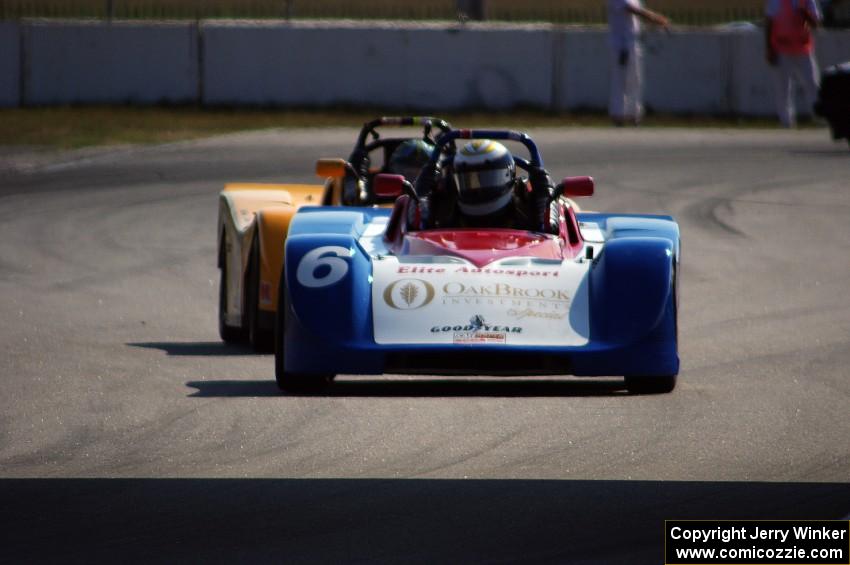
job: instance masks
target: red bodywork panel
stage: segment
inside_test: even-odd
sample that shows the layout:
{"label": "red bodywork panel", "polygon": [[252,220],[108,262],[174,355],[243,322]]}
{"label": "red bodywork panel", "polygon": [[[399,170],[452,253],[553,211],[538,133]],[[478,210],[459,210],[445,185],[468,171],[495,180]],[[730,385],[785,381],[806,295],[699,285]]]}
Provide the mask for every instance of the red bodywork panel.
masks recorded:
{"label": "red bodywork panel", "polygon": [[409,231],[405,220],[409,207],[416,205],[405,195],[397,200],[384,237],[388,245],[396,255],[454,256],[467,260],[479,268],[501,259],[511,257],[532,257],[544,259],[562,260],[575,257],[583,247],[583,243],[573,209],[560,205],[559,236],[522,230],[499,228],[462,228]]}
{"label": "red bodywork panel", "polygon": [[406,234],[402,255],[452,255],[465,259],[478,267],[482,267],[500,259],[511,257],[532,257],[559,260],[563,259],[561,240],[553,236],[525,231],[509,229],[486,229],[460,228],[449,230],[443,229],[427,230]]}

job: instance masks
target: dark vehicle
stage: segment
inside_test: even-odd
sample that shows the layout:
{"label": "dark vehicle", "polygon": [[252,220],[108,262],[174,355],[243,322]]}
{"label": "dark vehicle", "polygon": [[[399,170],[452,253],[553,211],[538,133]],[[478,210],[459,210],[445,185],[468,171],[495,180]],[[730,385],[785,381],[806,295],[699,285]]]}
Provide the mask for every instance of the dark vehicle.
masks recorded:
{"label": "dark vehicle", "polygon": [[850,144],[850,61],[842,64],[830,67],[825,70],[822,76],[819,98],[815,105],[815,112],[828,121],[833,139],[847,139]]}
{"label": "dark vehicle", "polygon": [[826,27],[837,28],[843,28],[850,27],[850,1],[846,0],[823,0],[821,4],[823,12],[824,24]]}

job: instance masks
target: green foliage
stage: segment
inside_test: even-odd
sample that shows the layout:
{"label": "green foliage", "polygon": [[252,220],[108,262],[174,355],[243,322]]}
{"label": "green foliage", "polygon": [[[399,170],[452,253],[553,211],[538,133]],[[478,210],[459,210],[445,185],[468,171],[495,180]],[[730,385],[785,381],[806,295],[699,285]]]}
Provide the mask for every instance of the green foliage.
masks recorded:
{"label": "green foliage", "polygon": [[[0,109],[0,152],[3,146],[38,146],[58,148],[71,148],[100,145],[161,143],[198,138],[233,132],[274,128],[335,127],[358,128],[365,122],[385,112],[381,109],[302,110],[298,109],[207,109],[195,107],[82,106],[78,107],[48,107]],[[454,124],[466,127],[484,127],[526,130],[544,127],[610,127],[610,119],[602,113],[556,113],[540,110],[515,110],[503,113],[448,112],[439,115]],[[777,120],[663,116],[651,115],[644,122],[644,127],[679,127],[694,128],[717,127],[777,127]],[[408,290],[404,300],[414,302],[415,290]]]}
{"label": "green foliage", "polygon": [[[452,20],[457,18],[456,0],[135,0],[0,0],[0,18],[12,19],[26,17],[71,18],[104,18],[109,17],[135,19],[280,18],[292,17],[301,19],[326,18],[414,20]],[[501,21],[538,21],[568,24],[593,24],[606,22],[605,2],[601,0],[535,0],[524,2],[513,0],[488,0],[489,19]],[[676,24],[703,25],[742,20],[761,20],[763,1],[758,0],[649,0],[646,5],[671,17]]]}

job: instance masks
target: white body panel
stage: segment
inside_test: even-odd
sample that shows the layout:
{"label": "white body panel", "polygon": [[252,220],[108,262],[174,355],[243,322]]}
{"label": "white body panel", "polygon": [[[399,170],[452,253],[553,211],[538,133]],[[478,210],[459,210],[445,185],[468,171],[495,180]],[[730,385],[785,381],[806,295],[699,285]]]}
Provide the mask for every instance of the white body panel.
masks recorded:
{"label": "white body panel", "polygon": [[384,257],[373,262],[372,298],[375,342],[382,344],[473,344],[585,346],[589,340],[588,286],[584,284],[590,264],[570,261],[555,263],[524,258],[504,259],[481,268],[455,257],[435,257],[433,262],[407,262],[395,257]]}
{"label": "white body panel", "polygon": [[[589,342],[589,300],[587,278],[591,263],[582,259],[557,261],[526,257],[504,258],[480,268],[464,259],[449,255],[429,257],[396,257],[387,249],[382,238],[386,227],[387,218],[377,218],[364,229],[359,243],[372,258],[372,307],[375,341],[380,344],[449,344],[454,343],[516,345],[584,346]],[[601,250],[604,236],[596,224],[585,225],[597,241],[594,246]]]}
{"label": "white body panel", "polygon": [[227,268],[226,290],[227,294],[227,309],[225,313],[225,322],[232,327],[239,327],[243,326],[244,298],[243,284],[251,250],[251,245],[257,225],[256,218],[258,211],[267,206],[292,205],[292,197],[288,191],[263,188],[255,189],[225,190],[220,193],[219,221],[218,234],[224,237],[224,256]]}
{"label": "white body panel", "polygon": [[219,236],[225,239],[218,244],[224,244],[224,258],[227,276],[226,282],[227,302],[227,309],[225,313],[225,322],[232,327],[241,327],[243,320],[243,279],[255,227],[254,214],[240,214],[234,205],[231,196],[223,192],[220,199],[219,222]]}

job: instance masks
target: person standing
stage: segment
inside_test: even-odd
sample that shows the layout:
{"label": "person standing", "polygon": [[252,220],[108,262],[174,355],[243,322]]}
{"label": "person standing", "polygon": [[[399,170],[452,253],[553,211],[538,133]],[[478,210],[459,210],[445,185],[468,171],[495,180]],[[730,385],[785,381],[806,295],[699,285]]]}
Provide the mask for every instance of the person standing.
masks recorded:
{"label": "person standing", "polygon": [[642,52],[639,44],[640,22],[642,20],[669,29],[669,21],[666,17],[643,7],[641,0],[608,0],[608,13],[609,39],[611,54],[611,82],[609,106],[609,115],[617,126],[622,125],[626,122],[637,124],[643,116],[642,93]]}
{"label": "person standing", "polygon": [[766,21],[766,51],[768,63],[775,69],[776,99],[777,111],[780,121],[784,127],[792,127],[796,124],[794,99],[792,94],[792,77],[799,81],[803,88],[806,99],[806,107],[811,110],[816,100],[819,86],[819,73],[814,54],[814,41],[812,30],[820,25],[822,17],[817,0],[767,0],[765,9]]}

